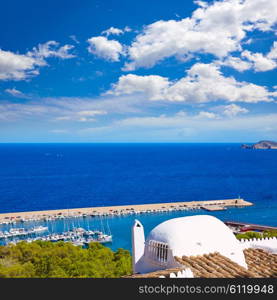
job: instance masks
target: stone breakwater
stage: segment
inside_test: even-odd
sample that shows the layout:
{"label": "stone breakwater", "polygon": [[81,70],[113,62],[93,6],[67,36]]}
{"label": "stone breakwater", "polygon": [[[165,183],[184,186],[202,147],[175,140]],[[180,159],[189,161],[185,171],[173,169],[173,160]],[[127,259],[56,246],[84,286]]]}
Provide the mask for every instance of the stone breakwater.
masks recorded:
{"label": "stone breakwater", "polygon": [[10,213],[4,213],[0,214],[0,224],[6,224],[18,222],[23,222],[43,220],[52,220],[64,218],[95,216],[117,216],[133,214],[150,213],[154,213],[176,211],[196,209],[206,209],[210,208],[212,210],[213,207],[225,209],[229,207],[244,207],[253,205],[252,203],[240,198],[236,199],[214,200],[200,201],[182,202],[162,203],[150,204],[128,205],[117,206],[97,207],[76,208],[68,209],[49,210],[41,211],[16,212]]}

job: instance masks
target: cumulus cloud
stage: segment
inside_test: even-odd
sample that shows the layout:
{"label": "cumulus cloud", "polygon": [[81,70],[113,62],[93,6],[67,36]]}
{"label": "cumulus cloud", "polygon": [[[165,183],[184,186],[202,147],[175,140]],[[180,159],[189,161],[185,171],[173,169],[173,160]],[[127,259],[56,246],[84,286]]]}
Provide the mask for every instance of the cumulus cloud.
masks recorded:
{"label": "cumulus cloud", "polygon": [[217,65],[228,66],[232,68],[235,69],[240,72],[242,72],[246,70],[248,70],[252,68],[252,65],[249,61],[245,61],[238,57],[228,56],[228,57],[224,59],[221,61],[216,61],[215,63],[219,64]]}
{"label": "cumulus cloud", "polygon": [[222,60],[218,60],[214,62],[218,64],[219,65],[224,66],[228,66],[233,68],[240,72],[242,72],[246,70],[253,69],[257,72],[263,72],[275,69],[277,66],[277,42],[274,42],[273,45],[270,50],[267,54],[258,53],[254,53],[250,51],[246,50],[241,53],[241,57],[234,57],[230,55]]}
{"label": "cumulus cloud", "polygon": [[131,30],[132,29],[128,26],[126,26],[122,29],[117,28],[112,26],[113,27],[111,27],[106,30],[101,32],[101,34],[108,36],[111,35],[121,35],[125,33],[126,32],[130,32]]}
{"label": "cumulus cloud", "polygon": [[112,27],[110,27],[110,28],[106,30],[101,32],[101,34],[103,34],[107,36],[112,35],[119,35],[124,33],[124,31],[118,28]]}
{"label": "cumulus cloud", "polygon": [[35,46],[32,51],[27,53],[27,55],[41,59],[51,57],[57,57],[63,59],[75,58],[74,57],[76,56],[69,52],[75,47],[72,45],[65,45],[61,47],[58,47],[59,43],[55,41],[49,41],[43,44],[39,44],[36,48]]}
{"label": "cumulus cloud", "polygon": [[176,81],[171,81],[167,78],[155,75],[145,76],[140,76],[132,74],[122,75],[119,79],[117,83],[112,85],[112,89],[108,92],[116,95],[142,93],[146,95],[151,100],[184,101],[193,103],[194,102],[207,102],[220,100],[224,100],[230,102],[246,102],[255,103],[261,101],[271,101],[276,95],[276,93],[270,91],[265,87],[246,82],[241,82],[232,77],[225,77],[221,72],[218,65],[214,64],[209,64],[197,63],[188,70],[186,76]]}
{"label": "cumulus cloud", "polygon": [[46,63],[37,58],[26,55],[16,54],[9,51],[5,51],[0,49],[0,80],[23,80],[31,76],[38,75],[39,72],[37,68],[38,67],[46,65]]}
{"label": "cumulus cloud", "polygon": [[248,113],[249,111],[247,109],[235,104],[229,104],[231,105],[227,105],[223,107],[223,114],[229,117],[234,117],[238,115],[239,114],[244,113]]}
{"label": "cumulus cloud", "polygon": [[130,28],[126,26],[123,30],[118,28],[116,28],[112,26],[113,27],[111,27],[106,30],[101,32],[101,34],[103,34],[107,36],[112,35],[120,35],[125,33],[123,32],[128,32],[132,30]]}
{"label": "cumulus cloud", "polygon": [[118,41],[114,40],[108,40],[106,37],[100,36],[96,37],[93,37],[87,40],[89,44],[88,51],[91,53],[97,56],[113,62],[119,61],[120,55],[124,55],[124,52],[123,47]]}
{"label": "cumulus cloud", "polygon": [[201,118],[214,119],[218,118],[218,115],[212,112],[204,111],[200,111],[198,115],[197,114],[196,118]]}
{"label": "cumulus cloud", "polygon": [[270,52],[267,54],[267,57],[270,59],[277,59],[277,42],[274,42],[272,47],[271,48]]}
{"label": "cumulus cloud", "polygon": [[230,55],[222,60],[214,61],[219,65],[228,66],[233,68],[240,72],[242,72],[246,70],[253,69],[257,72],[263,72],[275,69],[277,66],[277,42],[274,42],[273,46],[272,46],[270,51],[266,54],[258,53],[254,53],[250,51],[246,50],[241,53],[241,57],[234,57]]}
{"label": "cumulus cloud", "polygon": [[141,76],[136,75],[132,74],[127,74],[129,75],[124,75],[119,78],[118,83],[112,85],[112,90],[107,93],[112,94],[118,95],[127,94],[133,94],[138,92],[142,92],[148,95],[151,100],[156,100],[163,99],[165,91],[169,88],[169,82],[168,78],[165,78],[157,75]]}
{"label": "cumulus cloud", "polygon": [[241,51],[241,44],[243,39],[246,38],[248,32],[256,29],[262,31],[269,31],[277,21],[277,2],[274,0],[224,0],[222,1],[215,1],[210,4],[200,1],[195,2],[201,6],[193,12],[191,18],[186,18],[179,21],[172,20],[166,21],[158,21],[145,27],[142,33],[137,36],[131,45],[128,50],[129,62],[125,66],[124,70],[133,70],[140,67],[151,67],[160,61],[168,57],[173,56],[181,59],[193,53],[208,53],[222,59],[234,51]]}
{"label": "cumulus cloud", "polygon": [[276,62],[272,59],[266,56],[265,56],[261,53],[253,53],[247,50],[242,52],[242,56],[246,58],[253,63],[254,70],[258,72],[262,71],[268,71],[273,69],[277,66]]}
{"label": "cumulus cloud", "polygon": [[50,41],[44,44],[39,44],[38,47],[34,47],[32,51],[30,51],[25,54],[20,54],[14,53],[10,51],[5,51],[0,49],[0,80],[22,80],[39,74],[39,67],[45,66],[47,65],[46,58],[53,57],[57,57],[61,59],[66,59],[75,57],[68,52],[74,47],[71,45],[65,45],[61,47],[58,47],[58,43],[54,41]]}

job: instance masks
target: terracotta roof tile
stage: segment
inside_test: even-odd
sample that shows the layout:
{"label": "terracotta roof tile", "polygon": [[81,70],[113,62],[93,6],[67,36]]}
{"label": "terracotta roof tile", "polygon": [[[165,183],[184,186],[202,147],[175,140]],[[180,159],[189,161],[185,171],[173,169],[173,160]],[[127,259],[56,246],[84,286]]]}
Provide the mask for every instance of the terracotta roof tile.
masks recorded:
{"label": "terracotta roof tile", "polygon": [[246,277],[250,278],[261,277],[277,277],[277,254],[272,254],[260,249],[249,248],[244,250],[245,257],[248,269],[245,268],[239,265],[228,258],[222,255],[217,252],[209,254],[186,257],[188,256],[179,257],[175,257],[176,261],[184,265],[184,268],[162,270],[146,274],[136,274],[125,277],[138,278],[147,278],[163,276],[169,277],[170,273],[176,273],[182,269],[186,268],[190,268],[194,275],[194,277],[215,278],[239,278]]}

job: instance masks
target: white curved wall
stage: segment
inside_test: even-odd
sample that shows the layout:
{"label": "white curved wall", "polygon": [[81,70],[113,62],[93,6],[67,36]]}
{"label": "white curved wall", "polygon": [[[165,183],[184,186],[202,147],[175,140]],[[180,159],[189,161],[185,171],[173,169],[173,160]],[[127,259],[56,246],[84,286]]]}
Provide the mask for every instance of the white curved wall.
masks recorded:
{"label": "white curved wall", "polygon": [[193,216],[171,219],[160,224],[151,231],[147,239],[147,240],[153,240],[167,243],[172,250],[173,256],[191,256],[200,255],[217,252],[229,258],[244,267],[247,267],[242,247],[230,229],[221,221],[213,216],[205,215],[196,215],[198,216]]}

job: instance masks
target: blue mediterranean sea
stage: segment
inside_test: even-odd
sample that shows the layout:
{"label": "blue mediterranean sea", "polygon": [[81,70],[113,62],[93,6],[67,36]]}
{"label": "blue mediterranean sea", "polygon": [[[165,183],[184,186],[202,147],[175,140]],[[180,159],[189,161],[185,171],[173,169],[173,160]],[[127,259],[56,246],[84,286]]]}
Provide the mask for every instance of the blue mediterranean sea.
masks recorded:
{"label": "blue mediterranean sea", "polygon": [[[240,197],[255,204],[247,208],[237,208],[210,213],[199,210],[165,213],[111,217],[104,220],[75,220],[71,222],[87,222],[83,225],[98,227],[102,223],[109,225],[113,235],[113,241],[111,248],[116,249],[120,247],[131,249],[131,227],[135,218],[139,219],[144,225],[146,234],[156,225],[163,221],[173,217],[197,214],[211,214],[223,220],[241,221],[268,225],[277,226],[277,150],[257,150],[241,149],[239,144],[0,144],[0,213],[12,212],[101,206],[143,204],[151,203],[223,199]],[[55,231],[62,231],[64,224],[57,220]]]}

